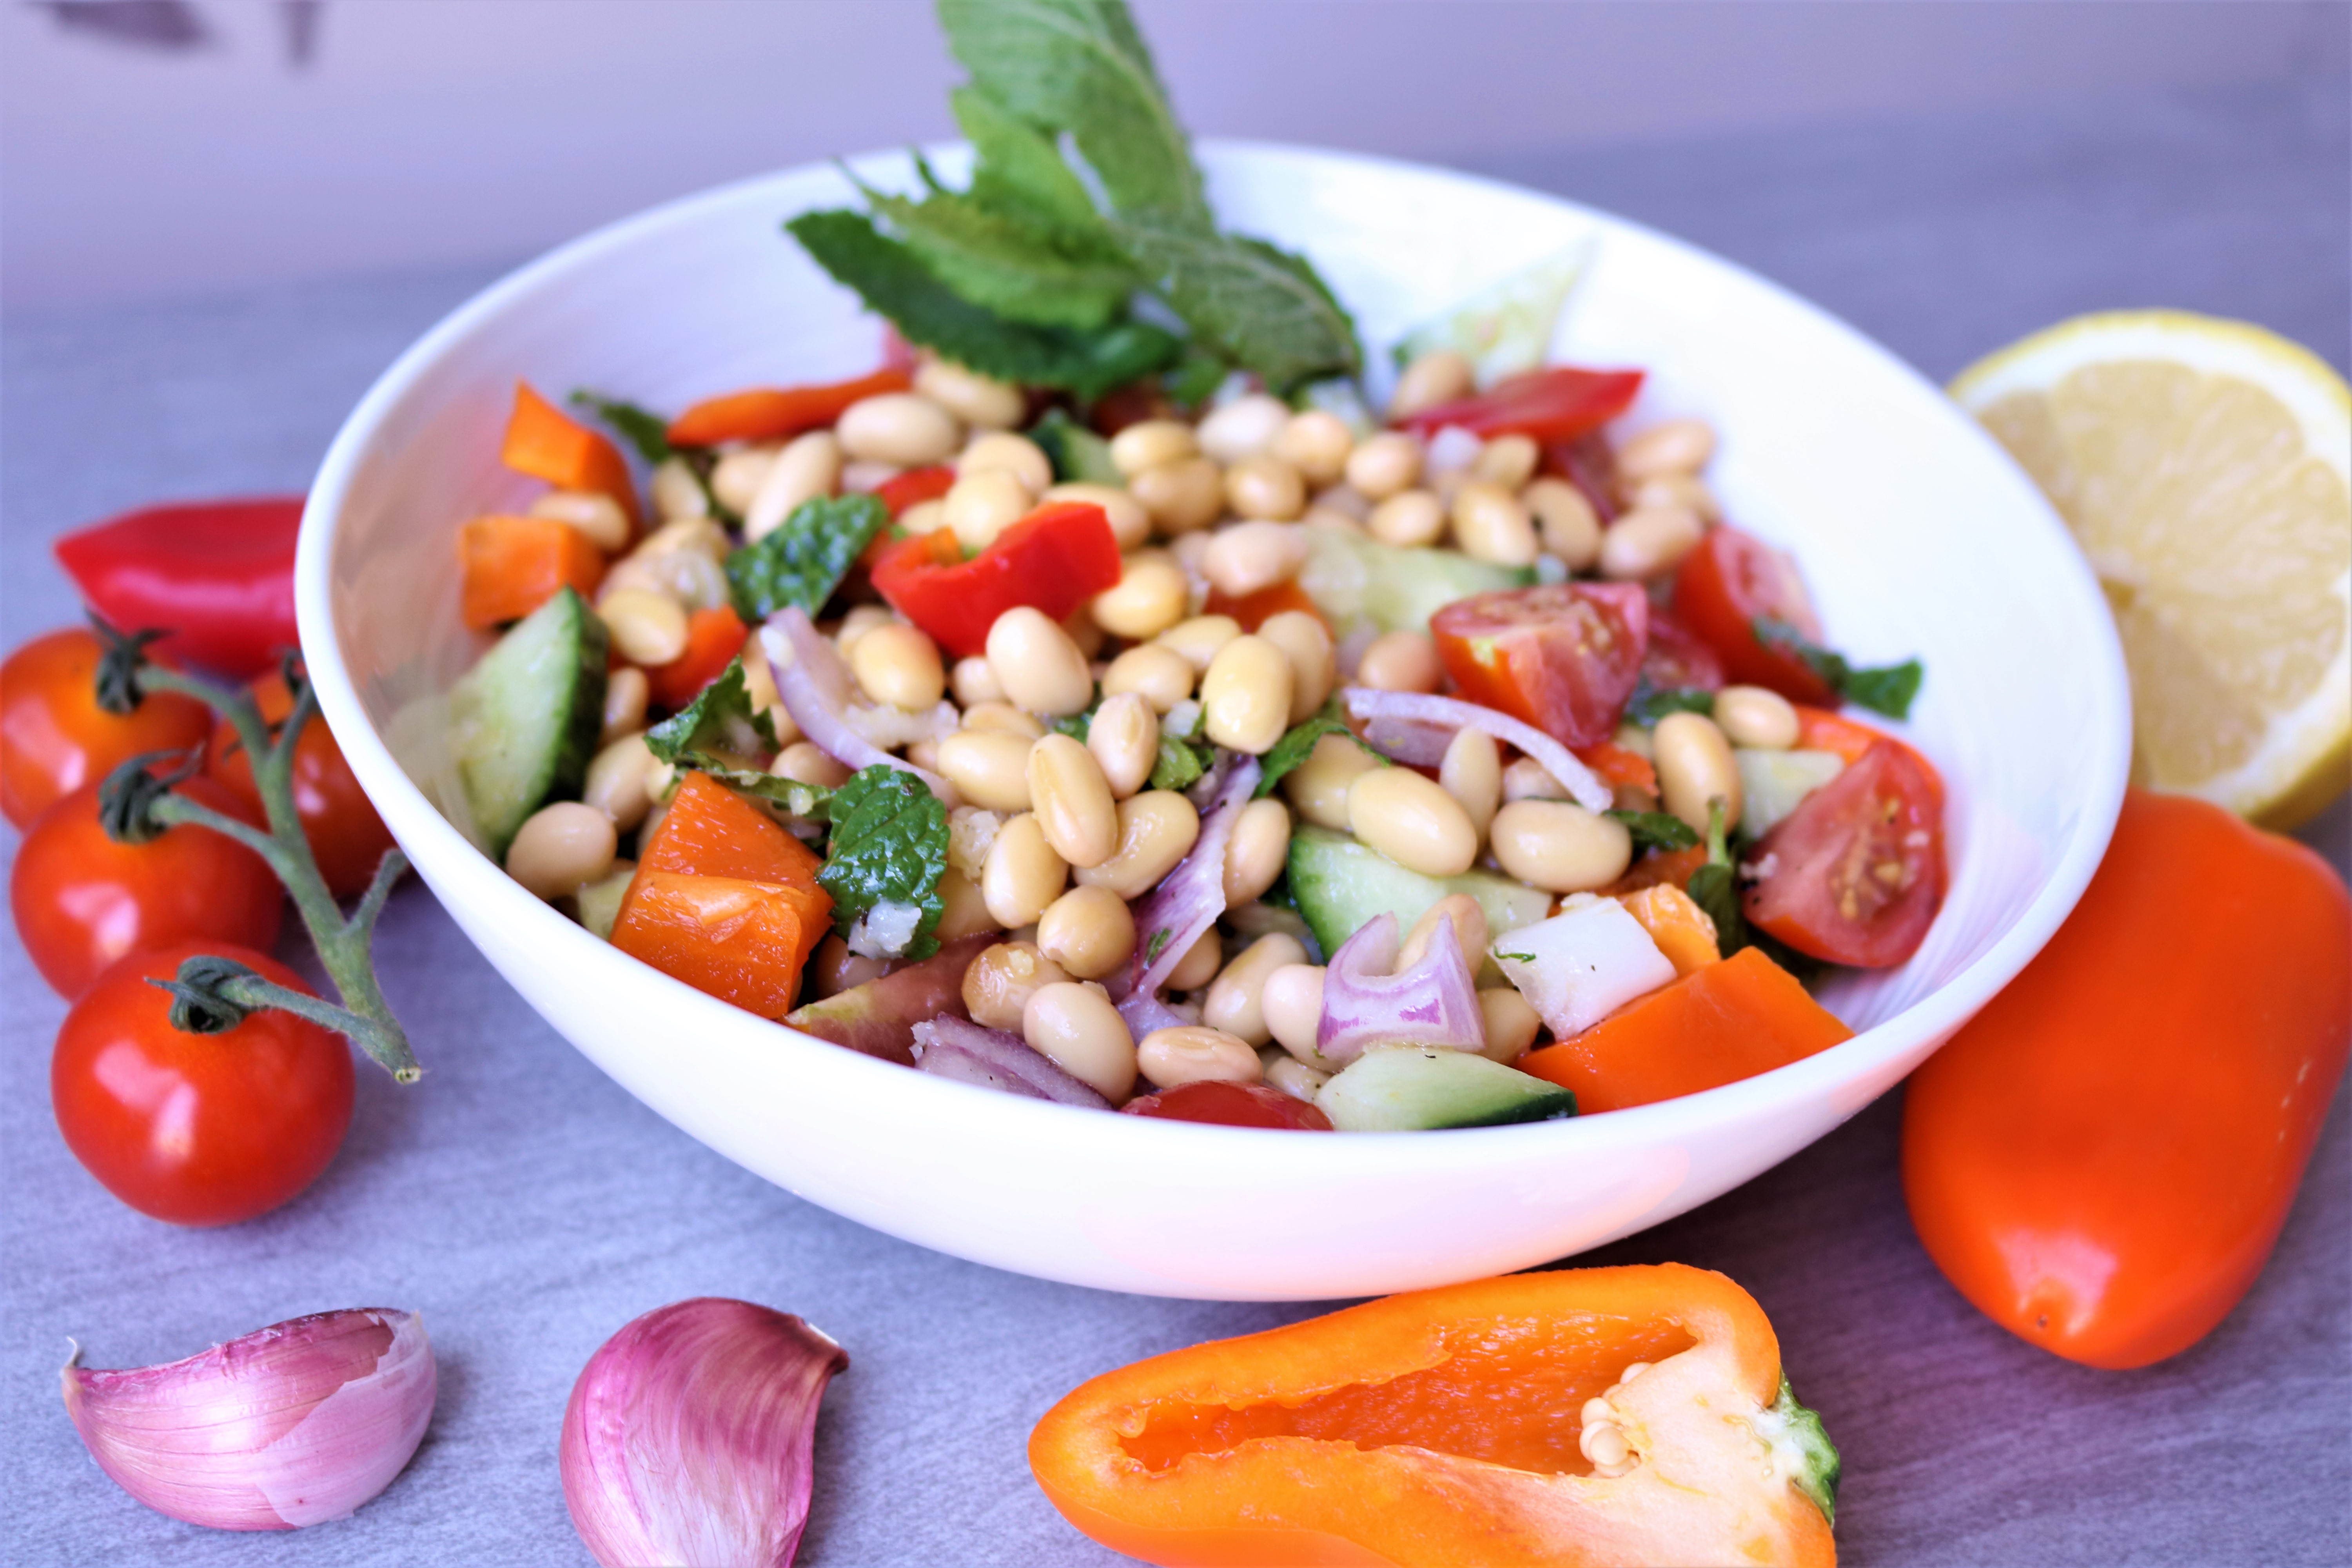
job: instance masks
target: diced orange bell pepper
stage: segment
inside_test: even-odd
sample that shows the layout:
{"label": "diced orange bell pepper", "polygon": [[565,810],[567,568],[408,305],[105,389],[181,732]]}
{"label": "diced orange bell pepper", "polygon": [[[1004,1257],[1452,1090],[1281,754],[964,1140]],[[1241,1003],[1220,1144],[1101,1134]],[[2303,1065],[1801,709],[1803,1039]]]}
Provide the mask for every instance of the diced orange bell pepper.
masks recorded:
{"label": "diced orange bell pepper", "polygon": [[1228,616],[1237,621],[1244,632],[1255,632],[1265,621],[1278,614],[1296,611],[1312,615],[1329,630],[1328,619],[1295,580],[1287,580],[1237,598],[1213,587],[1203,606],[1202,614]]}
{"label": "diced orange bell pepper", "polygon": [[694,612],[688,622],[687,648],[675,661],[646,669],[651,699],[656,705],[675,710],[688,706],[701,690],[723,672],[743,647],[749,632],[730,605]]}
{"label": "diced orange bell pepper", "polygon": [[776,1019],[791,1009],[808,955],[828,929],[833,899],[814,880],[822,860],[766,815],[699,771],[687,773],[639,861],[613,930],[613,945],[704,991]]}
{"label": "diced orange bell pepper", "polygon": [[1660,882],[1622,896],[1618,899],[1675,966],[1678,977],[1685,977],[1721,960],[1717,929],[1710,916],[1680,887],[1670,882]]}
{"label": "diced orange bell pepper", "polygon": [[594,544],[571,525],[551,518],[497,514],[473,518],[461,530],[462,616],[468,628],[482,630],[522,618],[568,584],[586,598],[592,598],[604,573],[604,559]]}
{"label": "diced orange bell pepper", "polygon": [[1619,880],[1601,891],[1606,895],[1621,897],[1651,886],[1670,885],[1678,889],[1685,888],[1692,874],[1707,861],[1707,852],[1703,844],[1677,850],[1651,852],[1635,862]]}
{"label": "diced orange bell pepper", "polygon": [[1658,793],[1657,778],[1653,763],[1635,752],[1612,742],[1603,742],[1597,745],[1577,748],[1574,752],[1601,781],[1613,788],[1630,786],[1654,796]]}
{"label": "diced orange bell pepper", "polygon": [[[1831,1519],[1840,1463],[1817,1418],[1790,1394],[1772,1327],[1751,1296],[1721,1274],[1671,1264],[1525,1274],[1396,1296],[1271,1331],[1162,1354],[1091,1380],[1058,1403],[1031,1433],[1029,1460],[1041,1489],[1074,1526],[1114,1551],[1171,1568],[1464,1568],[1472,1564],[1557,1568],[1604,1563],[1834,1563]],[[1593,1399],[1606,1400],[1612,1422],[1585,1415]]]}
{"label": "diced orange bell pepper", "polygon": [[571,419],[524,383],[518,382],[515,403],[500,452],[503,464],[512,470],[546,480],[561,489],[608,494],[621,508],[635,531],[640,518],[635,483],[625,459],[611,439]]}
{"label": "diced orange bell pepper", "polygon": [[1852,1037],[1853,1032],[1812,999],[1801,984],[1759,949],[1750,946],[1637,1001],[1570,1039],[1531,1052],[1512,1065],[1575,1092],[1580,1112],[1592,1114],[1664,1100],[1747,1079],[1805,1058]]}
{"label": "diced orange bell pepper", "polygon": [[909,390],[912,379],[905,369],[885,368],[866,376],[838,383],[787,388],[755,388],[705,400],[692,405],[669,425],[666,437],[676,447],[707,447],[727,441],[754,441],[776,439],[830,426],[852,405],[872,395]]}

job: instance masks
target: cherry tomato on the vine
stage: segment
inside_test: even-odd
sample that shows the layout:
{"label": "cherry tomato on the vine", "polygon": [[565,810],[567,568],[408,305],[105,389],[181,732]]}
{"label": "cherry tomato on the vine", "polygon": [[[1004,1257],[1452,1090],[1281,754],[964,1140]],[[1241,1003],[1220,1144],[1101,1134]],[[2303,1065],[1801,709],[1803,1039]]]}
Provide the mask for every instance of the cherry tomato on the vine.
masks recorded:
{"label": "cherry tomato on the vine", "polygon": [[[394,839],[352,774],[322,716],[313,715],[296,743],[292,779],[296,809],[324,879],[337,899],[352,899],[366,889],[383,854],[393,847]],[[214,731],[205,771],[248,805],[253,821],[265,819],[248,759],[236,741],[235,729],[224,721]],[[254,683],[251,689],[265,720],[274,725],[291,712],[292,696],[281,675],[274,674]]]}
{"label": "cherry tomato on the vine", "polygon": [[[44,979],[63,996],[77,997],[108,967],[126,955],[182,940],[225,942],[267,950],[276,940],[282,914],[283,889],[268,863],[251,848],[209,828],[176,826],[144,844],[120,844],[107,837],[99,817],[99,784],[92,782],[54,804],[36,820],[19,847],[10,880],[10,905],[19,936]],[[225,786],[202,776],[183,780],[173,788],[204,805],[259,826],[259,813]]]}
{"label": "cherry tomato on the vine", "polygon": [[173,692],[147,696],[128,714],[110,713],[97,703],[96,677],[104,650],[96,634],[79,626],[45,634],[13,652],[0,667],[0,813],[21,830],[50,805],[84,784],[95,784],[123,761],[145,752],[188,750],[212,731],[212,714],[200,701]]}
{"label": "cherry tomato on the vine", "polygon": [[58,1035],[51,1067],[52,1106],[68,1147],[102,1185],[133,1209],[173,1224],[199,1226],[235,1224],[274,1209],[303,1191],[330,1163],[346,1133],[353,1106],[354,1070],[348,1047],[331,1031],[280,1010],[258,1010],[218,1034],[183,1033],[168,1021],[173,997],[147,980],[173,978],[185,958],[205,952],[241,963],[278,985],[309,993],[299,976],[266,954],[230,943],[199,940],[143,952],[110,968],[72,1009]]}

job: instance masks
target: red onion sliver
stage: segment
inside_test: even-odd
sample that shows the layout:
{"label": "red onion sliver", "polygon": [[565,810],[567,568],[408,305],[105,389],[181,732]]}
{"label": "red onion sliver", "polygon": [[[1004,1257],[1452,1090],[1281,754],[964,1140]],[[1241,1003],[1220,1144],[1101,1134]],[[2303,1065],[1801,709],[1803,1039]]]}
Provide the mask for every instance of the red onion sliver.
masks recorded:
{"label": "red onion sliver", "polygon": [[[1612,791],[1559,741],[1523,721],[1484,706],[1445,697],[1349,687],[1342,694],[1352,716],[1375,723],[1391,721],[1410,721],[1455,729],[1472,728],[1514,746],[1535,761],[1562,784],[1580,805],[1597,813],[1609,809],[1613,803]],[[1386,752],[1379,739],[1371,743]]]}
{"label": "red onion sliver", "polygon": [[1477,1051],[1485,1045],[1483,1016],[1474,984],[1449,917],[1442,917],[1423,958],[1406,972],[1391,973],[1401,945],[1396,917],[1384,912],[1364,925],[1335,952],[1326,971],[1323,1007],[1317,1032],[1317,1053],[1337,1063],[1351,1062],[1372,1044],[1401,1044]]}
{"label": "red onion sliver", "polygon": [[919,777],[933,795],[953,807],[961,798],[942,777],[877,748],[850,725],[845,716],[851,694],[852,673],[834,645],[818,632],[806,614],[796,606],[788,606],[768,618],[760,634],[780,698],[798,726],[819,749],[854,772],[879,764],[903,769]]}
{"label": "red onion sliver", "polygon": [[1129,1028],[1132,1038],[1139,1042],[1148,1035],[1159,1029],[1191,1026],[1199,1023],[1198,1016],[1189,1016],[1158,996],[1155,992],[1137,991],[1117,1004],[1117,1009]]}
{"label": "red onion sliver", "polygon": [[1104,1110],[1114,1109],[1105,1098],[1013,1035],[985,1027],[950,1014],[914,1026],[915,1051],[919,1071],[1017,1096]]}
{"label": "red onion sliver", "polygon": [[1223,876],[1226,847],[1233,827],[1262,773],[1255,757],[1242,757],[1233,763],[1210,810],[1204,815],[1198,838],[1185,859],[1133,910],[1139,943],[1126,985],[1111,987],[1115,1001],[1136,993],[1153,997],[1172,970],[1224,910]]}
{"label": "red onion sliver", "polygon": [[1391,760],[1416,766],[1438,766],[1460,727],[1397,718],[1380,718],[1368,721],[1363,737],[1364,742]]}

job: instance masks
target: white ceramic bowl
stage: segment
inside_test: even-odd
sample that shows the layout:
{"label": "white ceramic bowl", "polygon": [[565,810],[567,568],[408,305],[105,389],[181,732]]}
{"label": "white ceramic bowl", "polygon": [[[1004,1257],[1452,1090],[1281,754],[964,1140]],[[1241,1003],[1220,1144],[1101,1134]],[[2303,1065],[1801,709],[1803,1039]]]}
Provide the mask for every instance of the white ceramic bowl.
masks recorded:
{"label": "white ceramic bowl", "polygon": [[[839,377],[871,368],[878,329],[777,230],[783,216],[854,198],[837,170],[808,167],[690,197],[588,236],[516,272],[433,329],[384,374],[342,426],[312,488],[297,567],[301,635],[325,712],[362,784],[440,902],[499,971],[564,1037],[677,1127],[806,1199],[900,1237],[1014,1271],[1120,1290],[1220,1299],[1338,1299],[1457,1281],[1552,1260],[1660,1222],[1749,1179],[1849,1118],[1927,1057],[2039,949],[2073,905],[2105,849],[2126,777],[2128,720],[2121,658],[2099,591],[2051,510],[2014,466],[1930,384],[1852,329],[1767,282],[1691,247],[1563,201],[1435,170],[1289,148],[1204,147],[1214,205],[1231,225],[1301,249],[1321,268],[1377,353],[1418,319],[1588,232],[1599,235],[1593,263],[1555,342],[1556,358],[1651,369],[1633,422],[1702,412],[1724,433],[1713,479],[1739,523],[1797,550],[1836,644],[1864,661],[1923,656],[1928,677],[1910,733],[1950,781],[1951,894],[1923,949],[1902,969],[1839,983],[1825,998],[1862,1032],[1853,1041],[1775,1072],[1680,1100],[1577,1121],[1445,1133],[1299,1136],[1110,1116],[982,1092],[811,1040],[704,995],[613,950],[509,880],[439,815],[426,791],[443,770],[432,705],[478,649],[458,623],[454,535],[463,519],[531,493],[495,457],[517,377],[557,397],[585,386],[669,409],[725,388]],[[869,179],[908,184],[905,157],[860,160]]]}

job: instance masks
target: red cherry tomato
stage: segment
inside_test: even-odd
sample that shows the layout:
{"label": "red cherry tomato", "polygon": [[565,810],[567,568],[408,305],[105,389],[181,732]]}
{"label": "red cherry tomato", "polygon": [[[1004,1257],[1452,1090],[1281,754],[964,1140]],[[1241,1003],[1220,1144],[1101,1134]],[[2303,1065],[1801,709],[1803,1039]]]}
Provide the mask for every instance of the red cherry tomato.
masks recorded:
{"label": "red cherry tomato", "polygon": [[1645,374],[1639,371],[1595,371],[1560,365],[1521,374],[1497,384],[1488,392],[1422,410],[1399,423],[1425,437],[1446,426],[1457,426],[1486,438],[1507,433],[1524,433],[1540,443],[1564,442],[1595,429],[1624,412],[1640,390]]}
{"label": "red cherry tomato", "polygon": [[[255,851],[209,828],[175,826],[142,845],[118,844],[107,837],[98,818],[98,784],[93,782],[59,800],[36,820],[19,847],[10,883],[12,913],[20,938],[45,980],[68,999],[79,996],[104,970],[125,955],[184,940],[223,942],[266,949],[276,940],[282,913],[282,888],[270,868]],[[202,776],[184,780],[173,788],[205,805],[259,826],[259,812],[221,784]]]}
{"label": "red cherry tomato", "polygon": [[1121,1108],[1122,1113],[1221,1125],[1294,1131],[1334,1131],[1327,1116],[1313,1105],[1263,1084],[1244,1085],[1206,1080],[1184,1084],[1132,1100]]}
{"label": "red cherry tomato", "polygon": [[213,717],[202,702],[173,692],[146,697],[129,714],[116,715],[98,706],[95,681],[103,649],[99,638],[88,629],[69,628],[43,635],[19,648],[0,666],[0,812],[22,830],[52,803],[83,784],[96,782],[120,763],[143,752],[188,750],[212,731]]}
{"label": "red cherry tomato", "polygon": [[[352,773],[322,716],[313,714],[297,742],[293,768],[293,793],[298,815],[325,881],[338,899],[354,898],[367,888],[383,854],[394,842]],[[266,820],[248,760],[231,726],[223,721],[215,731],[208,754],[207,775],[235,793],[247,808],[241,814],[258,825]],[[281,676],[273,675],[255,683],[252,690],[265,720],[275,725],[291,711],[292,697]]]}
{"label": "red cherry tomato", "polygon": [[1723,666],[1713,648],[1671,613],[1653,607],[1650,613],[1648,640],[1642,673],[1648,685],[1657,690],[1690,689],[1718,690],[1725,683]]}
{"label": "red cherry tomato", "polygon": [[1733,682],[1766,686],[1800,703],[1834,707],[1838,695],[1821,677],[1793,655],[1761,644],[1752,628],[1759,618],[1771,618],[1792,627],[1818,646],[1823,636],[1794,560],[1754,537],[1727,525],[1714,528],[1679,567],[1675,584],[1675,612],[1718,654],[1725,675]]}
{"label": "red cherry tomato", "polygon": [[275,1209],[305,1189],[329,1164],[344,1137],[353,1107],[354,1074],[349,1048],[333,1032],[279,1010],[259,1010],[219,1034],[185,1033],[169,1024],[172,996],[147,980],[172,978],[184,958],[205,952],[241,963],[279,985],[310,993],[300,978],[265,953],[230,943],[195,940],[141,952],[109,968],[69,1013],[57,1040],[51,1068],[53,1110],[68,1148],[102,1185],[134,1210],[172,1223],[197,1226],[234,1224]]}
{"label": "red cherry tomato", "polygon": [[251,679],[271,668],[281,650],[299,646],[291,579],[295,547],[304,501],[299,496],[162,506],[130,513],[58,539],[54,552],[89,605],[117,627],[163,627],[172,633],[155,645],[156,655],[167,662],[193,664],[236,679]]}
{"label": "red cherry tomato", "polygon": [[1573,747],[1593,746],[1611,740],[1643,667],[1648,642],[1649,604],[1643,590],[1636,584],[1577,583],[1483,594],[1445,605],[1430,623],[1441,658],[1464,699],[1520,718]]}
{"label": "red cherry tomato", "polygon": [[1918,948],[1940,905],[1945,881],[1940,784],[1906,746],[1882,740],[1803,802],[1759,841],[1749,859],[1766,873],[1745,895],[1745,913],[1753,923],[1796,950],[1836,963],[1874,968],[1902,963]]}

